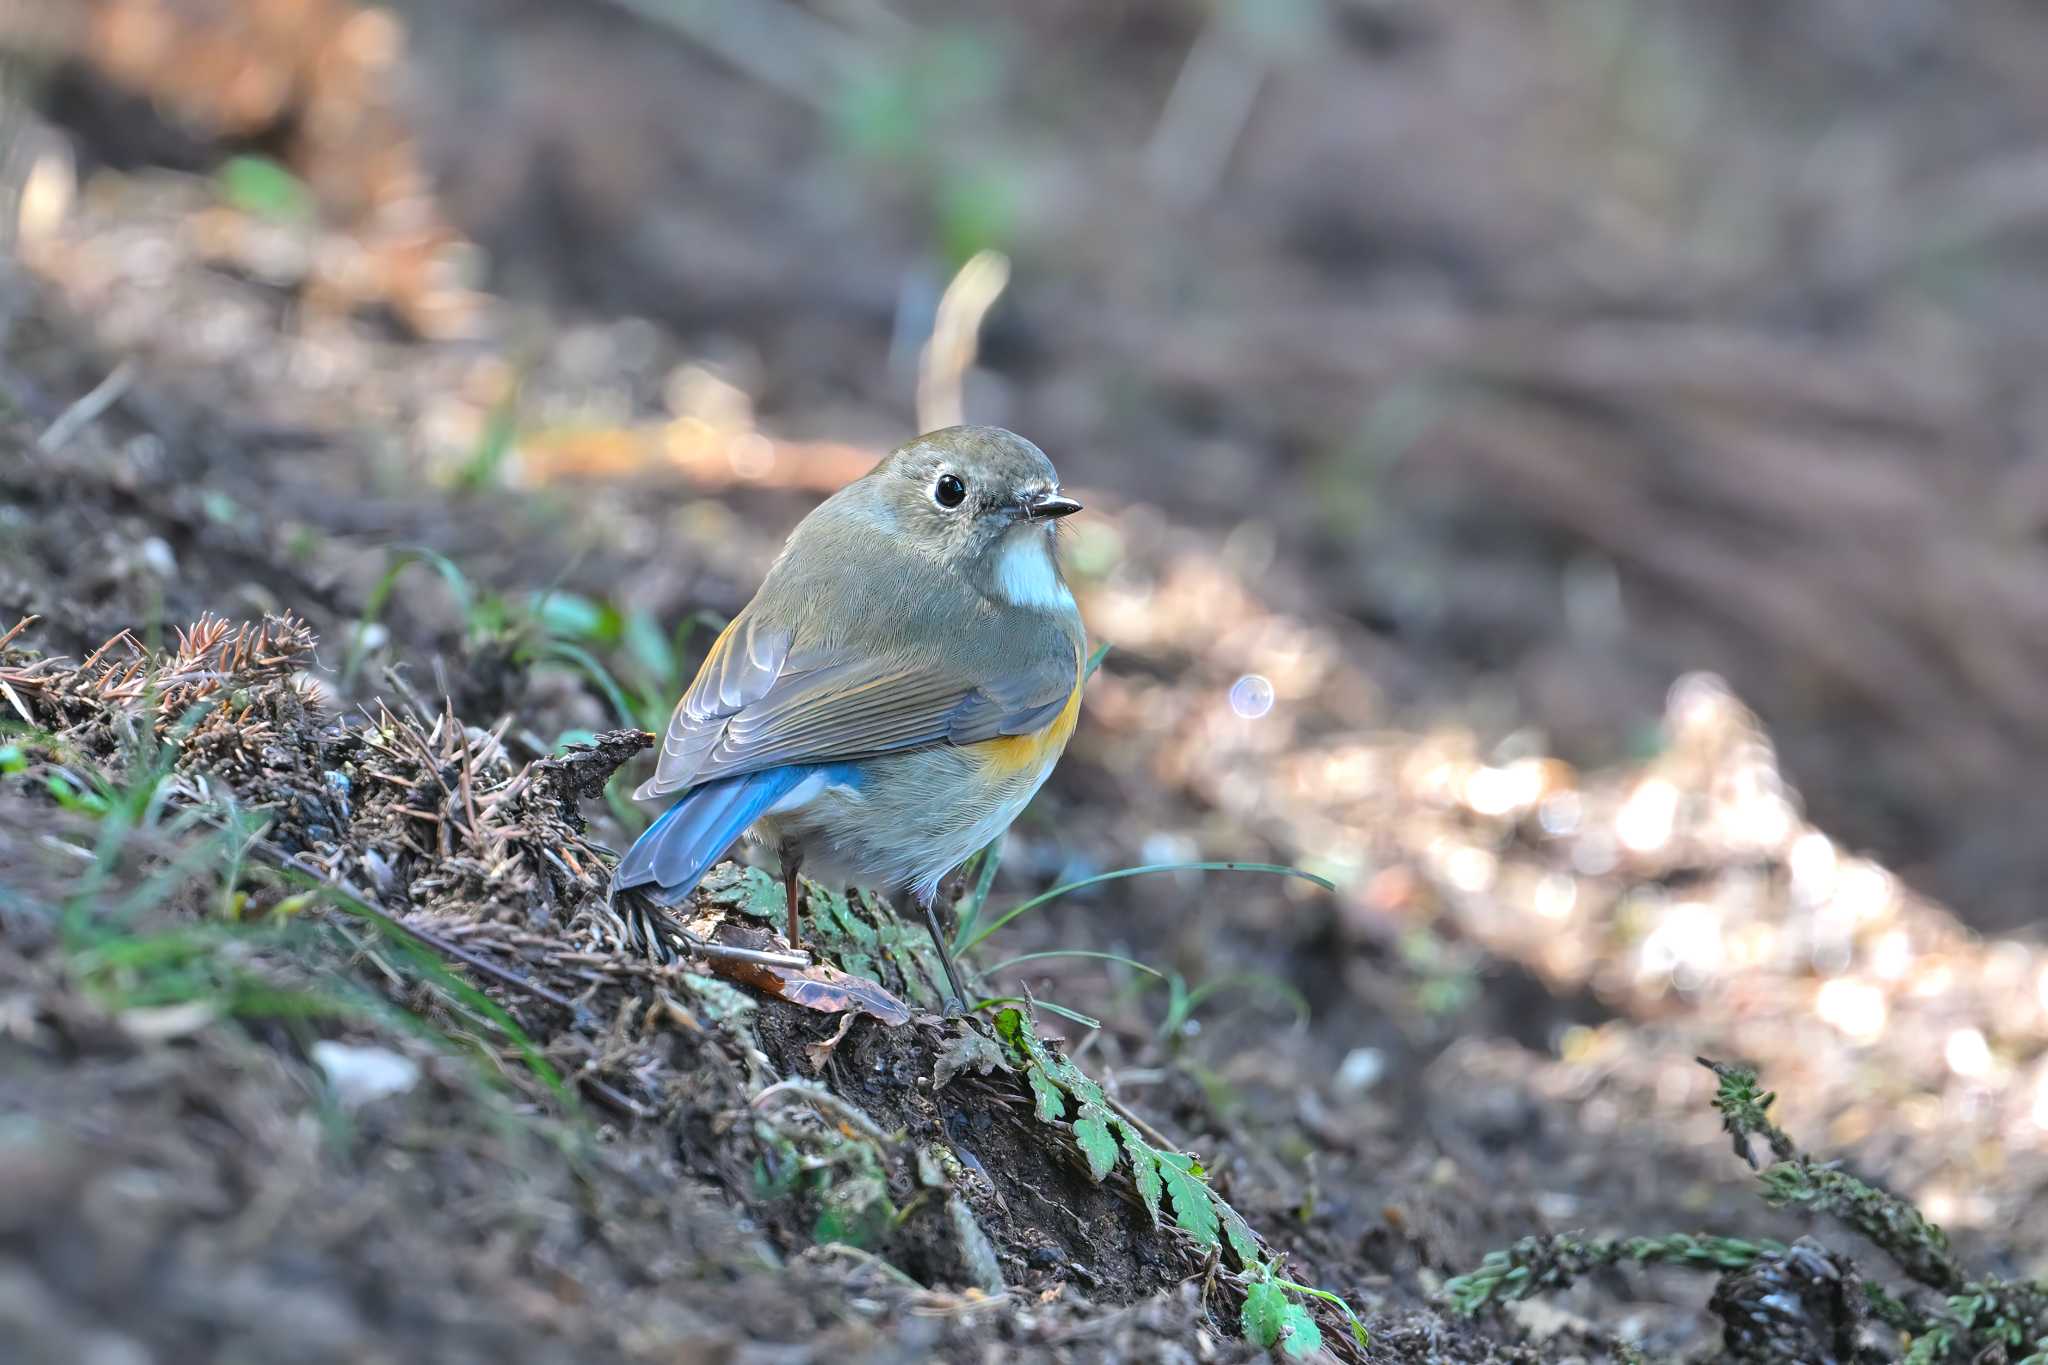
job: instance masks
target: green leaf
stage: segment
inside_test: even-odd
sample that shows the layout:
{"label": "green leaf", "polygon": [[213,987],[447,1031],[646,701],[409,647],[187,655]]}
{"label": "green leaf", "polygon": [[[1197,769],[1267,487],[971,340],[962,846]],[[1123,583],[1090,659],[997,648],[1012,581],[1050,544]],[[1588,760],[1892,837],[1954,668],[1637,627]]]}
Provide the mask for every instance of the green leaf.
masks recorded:
{"label": "green leaf", "polygon": [[1165,1153],[1161,1157],[1158,1167],[1166,1192],[1171,1197],[1177,1225],[1206,1249],[1216,1249],[1219,1245],[1219,1219],[1208,1189],[1202,1182],[1164,1159]]}
{"label": "green leaf", "polygon": [[599,688],[610,702],[621,725],[629,727],[639,724],[634,707],[603,663],[583,647],[561,639],[549,639],[537,650],[537,657],[557,658],[579,667]]}
{"label": "green leaf", "polygon": [[1227,1205],[1221,1205],[1223,1235],[1238,1259],[1241,1266],[1248,1268],[1260,1260],[1260,1248],[1256,1234],[1242,1216]]}
{"label": "green leaf", "polygon": [[[852,903],[843,892],[812,882],[807,885],[808,901],[813,919],[832,936],[841,938],[867,953],[878,951],[884,946],[876,928],[855,911]],[[842,960],[847,970],[858,970]]]}
{"label": "green leaf", "polygon": [[714,868],[700,884],[703,897],[709,903],[780,924],[786,913],[786,893],[778,879],[762,869],[726,862]]}
{"label": "green leaf", "polygon": [[[1371,1340],[1369,1332],[1345,1299],[1331,1292],[1282,1277],[1274,1276],[1276,1283],[1291,1293],[1319,1300],[1330,1305],[1343,1316],[1354,1342],[1362,1349],[1369,1348]],[[1316,1340],[1320,1341],[1320,1331],[1316,1330]]]}
{"label": "green leaf", "polygon": [[1151,1223],[1156,1228],[1159,1224],[1160,1210],[1163,1188],[1153,1152],[1142,1140],[1131,1126],[1119,1120],[1116,1126],[1132,1165],[1135,1182]]}
{"label": "green leaf", "polygon": [[1021,1050],[1024,1046],[1022,1039],[1026,1031],[1022,1011],[1012,1005],[999,1010],[995,1017],[995,1024],[999,1036]]}
{"label": "green leaf", "polygon": [[101,817],[109,812],[110,806],[106,798],[95,792],[77,789],[61,774],[53,772],[46,777],[47,790],[60,806],[68,811]]}
{"label": "green leaf", "polygon": [[1297,1359],[1306,1357],[1323,1348],[1323,1339],[1320,1330],[1305,1306],[1289,1299],[1284,1305],[1282,1350],[1286,1356]]}
{"label": "green leaf", "polygon": [[1092,1180],[1099,1183],[1115,1168],[1119,1145],[1110,1130],[1110,1114],[1098,1105],[1083,1103],[1073,1127],[1074,1135],[1088,1163]]}
{"label": "green leaf", "polygon": [[864,1249],[875,1245],[885,1237],[890,1229],[892,1211],[885,1199],[865,1202],[849,1199],[836,1206],[829,1205],[820,1212],[812,1230],[812,1240],[822,1245],[842,1244]]}
{"label": "green leaf", "polygon": [[1041,1122],[1052,1123],[1064,1117],[1066,1110],[1066,1100],[1062,1091],[1041,1066],[1032,1065],[1027,1068],[1027,1077],[1034,1096],[1036,1115]]}
{"label": "green leaf", "polygon": [[[1042,997],[1032,997],[1031,1002],[1033,1009],[1071,1020],[1088,1029],[1098,1029],[1102,1026],[1101,1021]],[[978,1012],[1011,1002],[1021,1002],[1025,997],[1013,996],[1001,996],[985,999],[975,1004],[970,1012]]]}
{"label": "green leaf", "polygon": [[475,490],[492,485],[515,444],[519,428],[520,394],[524,376],[522,372],[506,389],[487,414],[485,424],[470,452],[454,475],[455,486],[464,490]]}
{"label": "green leaf", "polygon": [[982,251],[1000,248],[1016,234],[1017,196],[1011,181],[992,173],[955,174],[941,181],[932,197],[937,234],[952,261],[963,263]]}
{"label": "green leaf", "polygon": [[1108,1102],[1099,1086],[1069,1058],[1063,1055],[1051,1057],[1049,1068],[1065,1089],[1084,1103],[1107,1109]]}
{"label": "green leaf", "polygon": [[368,652],[372,626],[377,623],[404,570],[415,564],[426,564],[435,570],[454,597],[466,620],[475,618],[476,608],[473,590],[462,570],[451,560],[435,551],[420,547],[397,549],[388,555],[386,570],[365,601],[360,623],[351,635],[341,673],[342,688],[349,689]]}
{"label": "green leaf", "polygon": [[1283,1291],[1269,1280],[1258,1280],[1249,1285],[1241,1310],[1240,1320],[1246,1339],[1263,1349],[1270,1349],[1281,1341],[1286,1324],[1289,1304]]}
{"label": "green leaf", "polygon": [[959,1033],[940,1047],[935,1065],[934,1089],[942,1089],[961,1073],[971,1070],[981,1075],[988,1075],[997,1070],[1010,1071],[1009,1063],[1002,1049],[997,1043],[971,1027],[961,1024]]}
{"label": "green leaf", "polygon": [[1021,1051],[1029,1062],[1046,1073],[1048,1082],[1061,1070],[1063,1059],[1058,1059],[1049,1051],[1020,1011],[1010,1006],[998,1015],[998,1030],[1006,1040]]}
{"label": "green leaf", "polygon": [[232,157],[221,168],[216,179],[221,196],[234,208],[254,216],[275,220],[304,219],[313,215],[313,199],[305,185],[280,163],[254,154]]}
{"label": "green leaf", "polygon": [[643,610],[635,610],[624,617],[622,625],[622,641],[628,654],[645,674],[665,692],[676,682],[679,668],[675,649],[651,614]]}
{"label": "green leaf", "polygon": [[764,1157],[756,1157],[752,1172],[754,1196],[763,1200],[778,1199],[796,1191],[805,1173],[790,1153],[788,1158],[777,1163],[772,1172],[769,1164]]}
{"label": "green leaf", "polygon": [[583,641],[603,639],[616,631],[618,618],[615,610],[580,594],[557,589],[534,594],[529,603],[529,609],[548,633],[568,640]]}

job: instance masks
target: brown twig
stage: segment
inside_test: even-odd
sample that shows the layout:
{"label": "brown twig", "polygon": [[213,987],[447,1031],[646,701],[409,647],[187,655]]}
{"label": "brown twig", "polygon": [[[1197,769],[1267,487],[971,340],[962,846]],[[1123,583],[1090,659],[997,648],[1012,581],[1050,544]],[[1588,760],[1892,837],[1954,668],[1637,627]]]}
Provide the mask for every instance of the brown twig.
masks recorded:
{"label": "brown twig", "polygon": [[651,1112],[643,1105],[627,1096],[608,1083],[594,1076],[585,1074],[577,1077],[579,1084],[589,1089],[593,1095],[611,1107],[634,1118],[643,1120],[651,1117]]}

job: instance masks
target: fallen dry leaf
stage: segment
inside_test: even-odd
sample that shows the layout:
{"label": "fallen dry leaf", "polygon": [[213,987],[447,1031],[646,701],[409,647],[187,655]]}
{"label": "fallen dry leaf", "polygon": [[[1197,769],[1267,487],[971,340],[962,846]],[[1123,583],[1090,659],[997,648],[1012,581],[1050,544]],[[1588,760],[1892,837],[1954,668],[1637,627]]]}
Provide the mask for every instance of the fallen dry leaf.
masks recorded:
{"label": "fallen dry leaf", "polygon": [[[908,1023],[911,1011],[906,1004],[876,982],[845,972],[829,963],[815,962],[801,969],[756,962],[711,958],[707,965],[715,974],[820,1013],[860,1012],[892,1027]],[[730,946],[761,950],[781,947],[779,943],[742,926],[727,924],[720,927],[715,940]]]}
{"label": "fallen dry leaf", "polygon": [[808,1045],[805,1050],[809,1062],[814,1073],[822,1073],[839,1045],[844,1040],[857,1014],[854,1010],[843,1015],[841,1024],[829,1038]]}
{"label": "fallen dry leaf", "polygon": [[959,1034],[941,1047],[935,1064],[934,1089],[943,1089],[962,1072],[971,1070],[985,1076],[999,1069],[1006,1072],[1011,1070],[998,1044],[965,1022],[955,1022]]}

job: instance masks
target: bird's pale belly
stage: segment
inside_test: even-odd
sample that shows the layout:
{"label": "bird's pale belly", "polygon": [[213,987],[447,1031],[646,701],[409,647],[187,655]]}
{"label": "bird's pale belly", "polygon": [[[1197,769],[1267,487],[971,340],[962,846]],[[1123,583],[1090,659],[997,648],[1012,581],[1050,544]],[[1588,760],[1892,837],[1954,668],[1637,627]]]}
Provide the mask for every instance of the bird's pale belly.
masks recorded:
{"label": "bird's pale belly", "polygon": [[851,780],[822,786],[815,794],[763,818],[755,829],[769,843],[794,840],[802,850],[804,873],[817,879],[893,890],[906,887],[928,902],[947,874],[1009,826],[1050,774],[1075,726],[1079,688],[1073,698],[1048,727],[1034,734],[960,746],[943,745],[851,762]]}

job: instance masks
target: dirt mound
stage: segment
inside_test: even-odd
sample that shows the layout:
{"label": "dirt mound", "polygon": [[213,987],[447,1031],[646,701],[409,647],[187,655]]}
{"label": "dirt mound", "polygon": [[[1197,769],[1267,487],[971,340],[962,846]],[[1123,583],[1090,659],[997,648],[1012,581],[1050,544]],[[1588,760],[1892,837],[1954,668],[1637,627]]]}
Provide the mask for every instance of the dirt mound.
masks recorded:
{"label": "dirt mound", "polygon": [[[687,1308],[720,1273],[765,1286],[768,1261],[805,1252],[826,1229],[876,1247],[839,1278],[822,1273],[812,1320],[765,1303],[750,1319],[821,1348],[856,1310],[832,1299],[883,1266],[887,1300],[1017,1316],[1003,1285],[1075,1266],[1113,1303],[1177,1283],[1194,1264],[1059,1149],[1004,1072],[933,1086],[946,1026],[851,1029],[678,967],[655,967],[607,933],[603,855],[585,842],[576,804],[649,740],[635,730],[513,772],[496,737],[439,717],[381,712],[349,726],[327,713],[303,678],[314,638],[288,617],[239,628],[208,617],[156,654],[121,635],[78,662],[29,655],[19,628],[0,657],[5,695],[35,731],[10,752],[8,885],[49,887],[10,919],[6,972],[26,1009],[11,1094],[30,1123],[13,1150],[35,1202],[12,1211],[10,1231],[45,1281],[16,1284],[52,1360],[84,1340],[108,1349],[270,1349],[279,1330],[316,1359],[361,1358],[380,1315],[421,1320],[436,1358],[566,1359],[593,1341],[640,1356],[733,1339],[730,1311]],[[501,1094],[358,998],[365,972],[449,1031],[482,1029],[485,1053],[527,1073]],[[648,1131],[624,1152],[590,1149],[591,1134],[516,1115],[515,1096],[569,1101],[577,1090]],[[437,1079],[401,1104],[352,1112],[353,1078],[380,1065]],[[97,873],[67,891],[49,850],[97,817]],[[502,1010],[408,961],[424,942],[502,998]],[[895,1332],[851,1337],[913,1353],[944,1333],[910,1317]],[[197,1102],[214,1116],[203,1135],[163,1119]],[[965,1300],[930,1299],[904,1271],[930,1284],[976,1286]],[[176,1273],[130,1291],[174,1242]],[[954,1192],[934,1152],[979,1174]],[[254,1037],[208,1028],[219,1013],[240,1017]],[[760,1076],[822,1074],[820,1082],[761,1087]],[[377,1254],[339,1265],[374,1226]],[[309,1064],[326,1072],[327,1090],[291,1078]],[[75,1263],[133,1268],[74,1280]],[[755,1210],[751,1235],[718,1195]],[[105,1217],[72,1226],[68,1211],[105,1205]],[[620,1245],[645,1250],[652,1265],[633,1267]],[[31,936],[37,907],[61,913]],[[217,882],[223,852],[243,867]],[[399,1300],[369,1301],[395,1278]],[[298,1310],[273,1318],[279,1292]]]}

